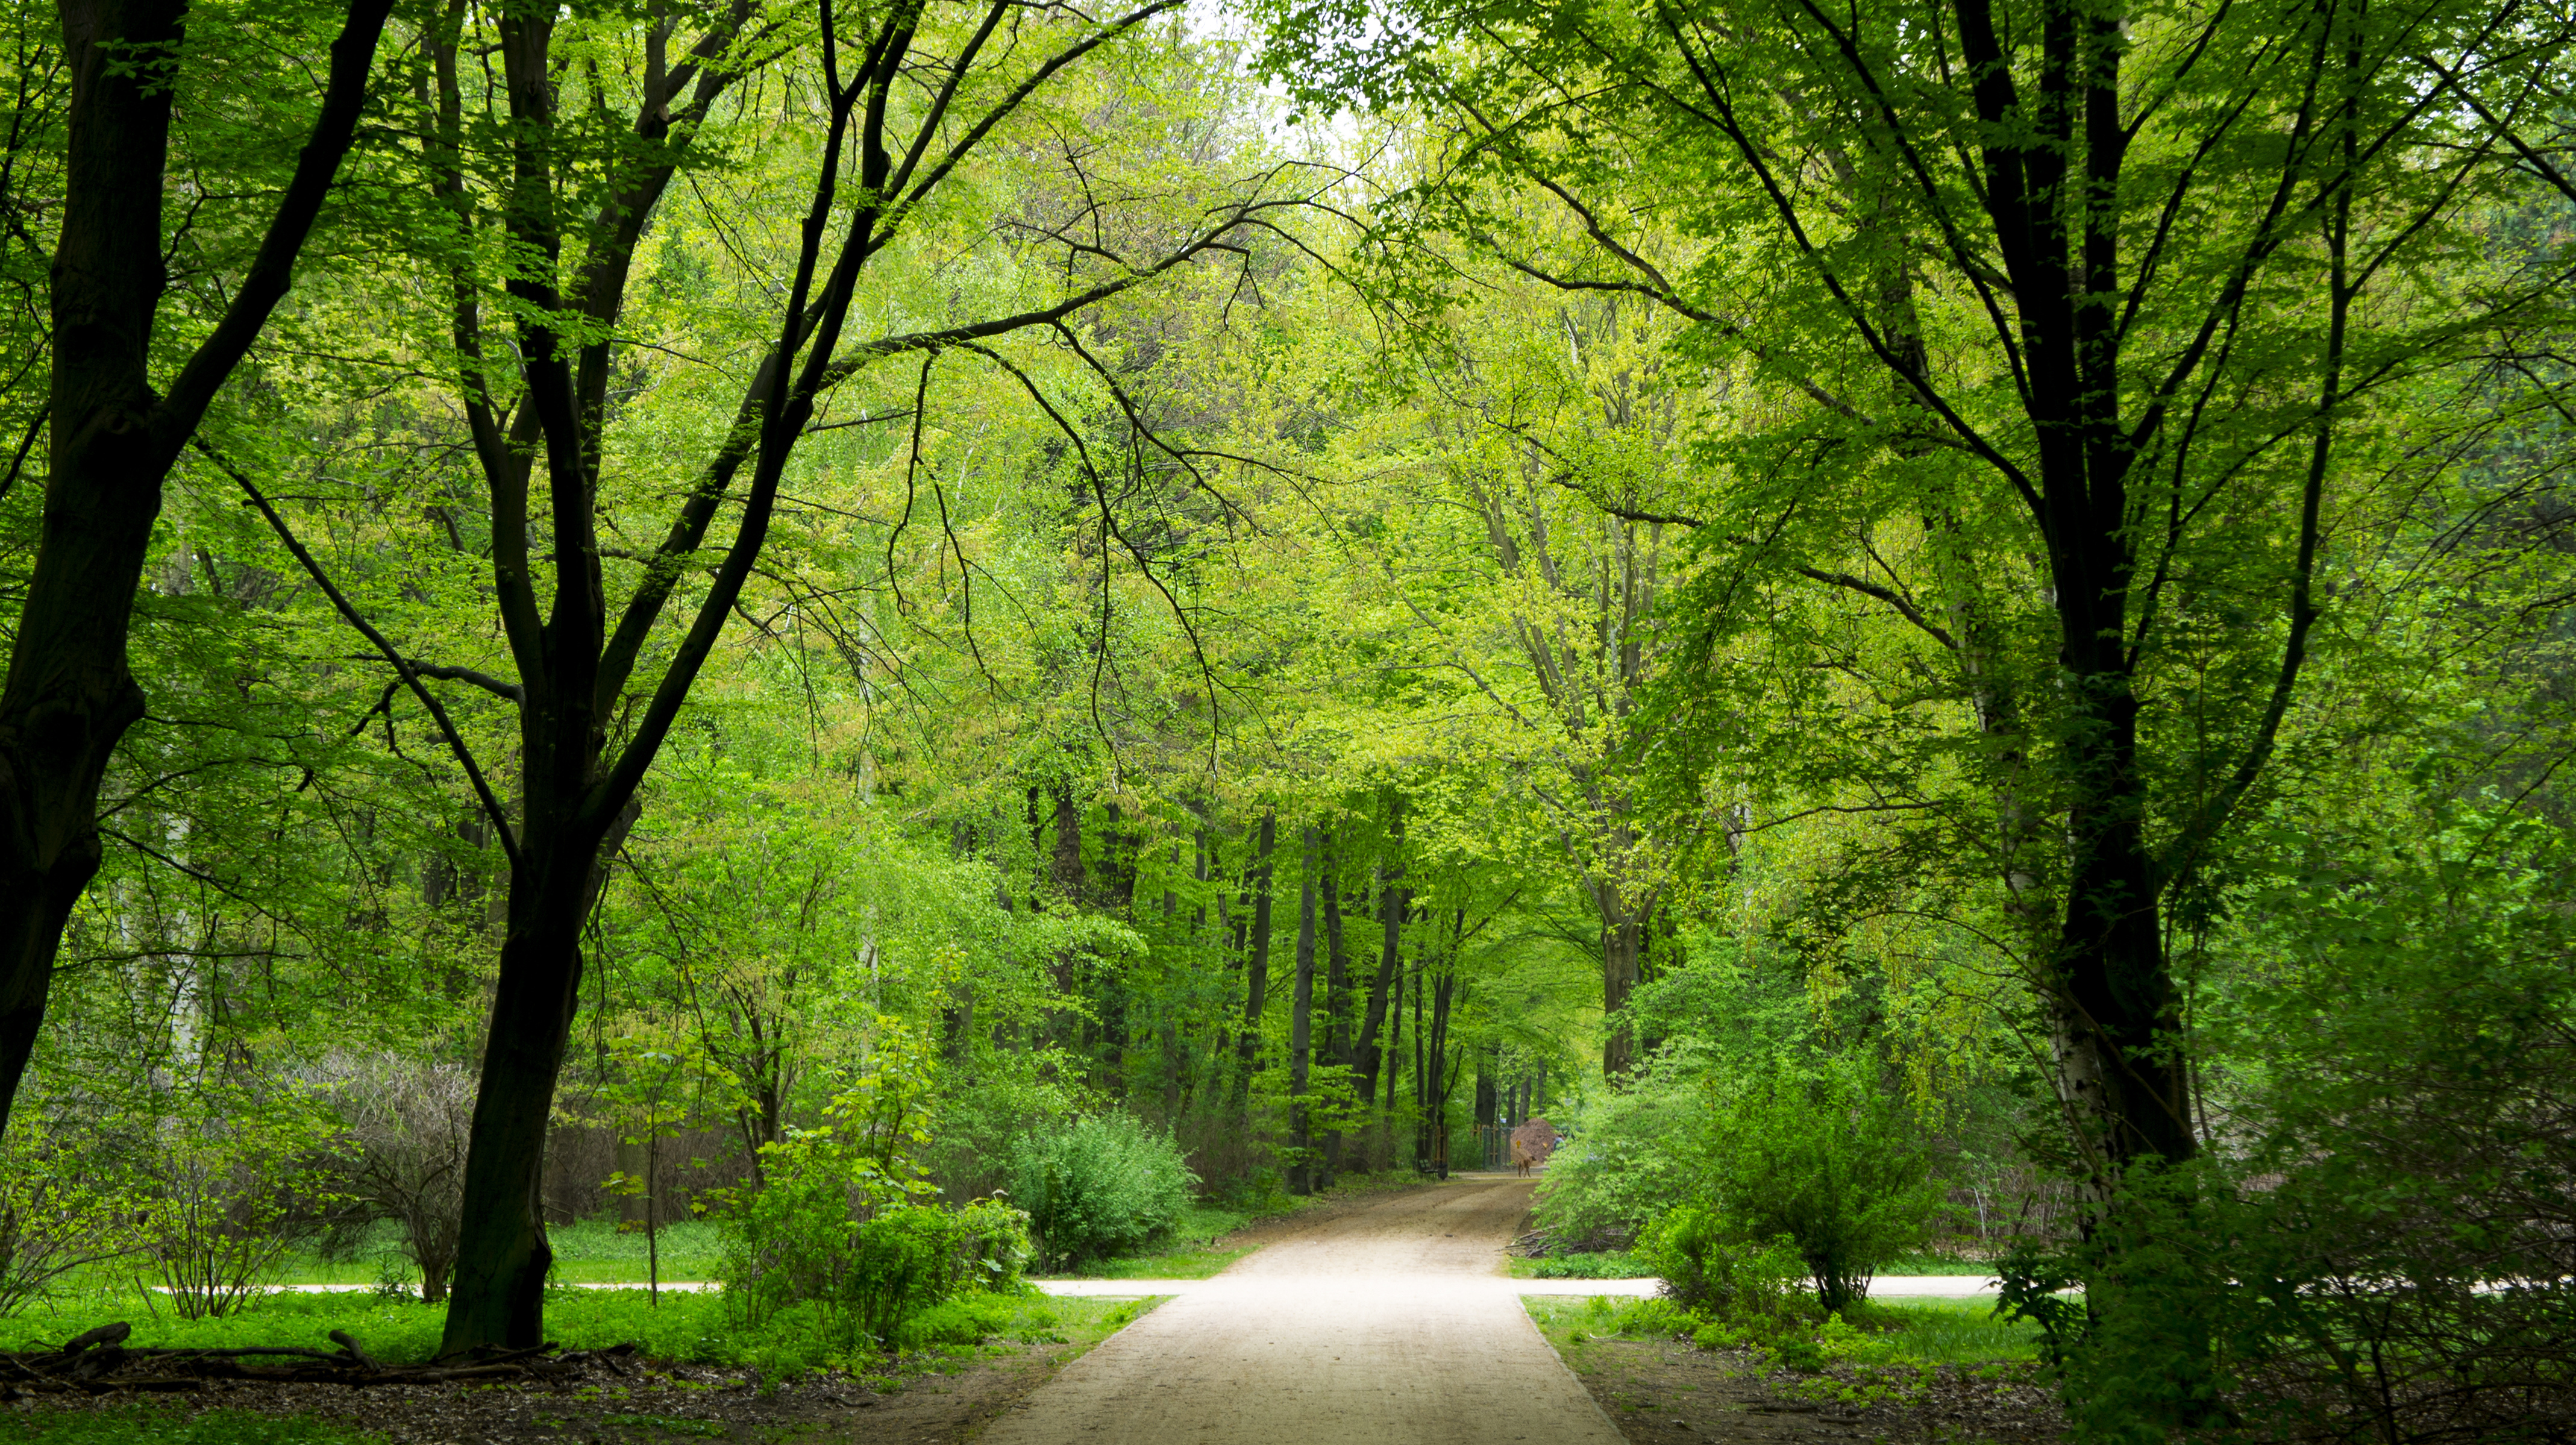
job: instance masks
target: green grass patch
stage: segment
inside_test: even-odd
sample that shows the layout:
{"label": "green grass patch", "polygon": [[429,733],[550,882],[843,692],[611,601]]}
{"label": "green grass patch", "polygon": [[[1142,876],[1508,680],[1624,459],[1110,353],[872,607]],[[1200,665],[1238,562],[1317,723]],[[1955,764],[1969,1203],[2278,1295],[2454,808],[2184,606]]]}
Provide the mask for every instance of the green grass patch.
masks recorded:
{"label": "green grass patch", "polygon": [[1919,1300],[1896,1304],[1867,1303],[1856,1311],[1859,1337],[1836,1344],[1830,1352],[1834,1357],[1865,1365],[1975,1365],[2037,1361],[2041,1334],[2033,1322],[2008,1320],[1997,1315],[1991,1300]]}
{"label": "green grass patch", "polygon": [[1852,1319],[1801,1324],[1757,1337],[1697,1319],[1664,1299],[1529,1297],[1523,1302],[1534,1323],[1571,1361],[1583,1345],[1595,1339],[1690,1339],[1703,1346],[1763,1349],[1776,1361],[1809,1371],[1840,1363],[1871,1369],[1892,1367],[2021,1365],[2038,1359],[2039,1334],[2035,1325],[1996,1317],[1991,1302],[1971,1300],[1910,1301],[1900,1305],[1865,1303],[1852,1312]]}
{"label": "green grass patch", "polygon": [[1947,1254],[1909,1254],[1880,1266],[1875,1273],[1881,1276],[1959,1276],[1990,1277],[1996,1272],[1993,1263]]}
{"label": "green grass patch", "polygon": [[1329,1190],[1305,1198],[1276,1193],[1226,1201],[1193,1201],[1170,1231],[1143,1251],[1092,1263],[1078,1273],[1042,1275],[1037,1278],[1112,1280],[1127,1279],[1201,1279],[1213,1276],[1258,1246],[1223,1244],[1225,1237],[1253,1222],[1285,1217],[1333,1202],[1410,1189],[1425,1183],[1416,1175],[1391,1171],[1378,1175],[1345,1176]]}
{"label": "green grass patch", "polygon": [[1632,1254],[1624,1251],[1581,1253],[1530,1259],[1515,1258],[1509,1263],[1512,1277],[1544,1279],[1638,1279],[1651,1277],[1653,1272]]}
{"label": "green grass patch", "polygon": [[212,1410],[191,1414],[184,1407],[159,1403],[133,1403],[90,1411],[54,1411],[0,1417],[0,1442],[41,1442],[45,1445],[381,1445],[382,1435],[308,1417],[280,1417],[235,1410]]}
{"label": "green grass patch", "polygon": [[[446,1309],[358,1293],[271,1295],[236,1315],[186,1322],[163,1307],[154,1315],[131,1290],[123,1294],[70,1297],[0,1324],[0,1341],[20,1348],[49,1347],[95,1325],[122,1320],[135,1326],[128,1344],[137,1347],[307,1346],[328,1351],[331,1330],[346,1330],[373,1355],[393,1363],[425,1363],[438,1349]],[[546,1301],[546,1335],[569,1350],[633,1343],[648,1357],[789,1374],[834,1365],[874,1368],[869,1362],[841,1360],[806,1319],[791,1309],[760,1332],[741,1328],[720,1293],[664,1293],[656,1306],[640,1288],[555,1290]],[[905,1323],[900,1350],[925,1361],[973,1351],[989,1342],[1093,1341],[1122,1326],[1148,1305],[1130,1301],[976,1295],[933,1306]]]}
{"label": "green grass patch", "polygon": [[[644,1283],[650,1273],[647,1235],[641,1230],[621,1230],[613,1219],[602,1218],[548,1226],[548,1240],[555,1256],[551,1279],[558,1283]],[[400,1230],[391,1223],[378,1223],[359,1240],[349,1258],[326,1260],[307,1249],[291,1253],[269,1283],[373,1285],[389,1279],[416,1286],[417,1272],[403,1251]],[[717,1224],[695,1219],[665,1224],[657,1231],[661,1280],[696,1282],[717,1279],[721,1242]]]}

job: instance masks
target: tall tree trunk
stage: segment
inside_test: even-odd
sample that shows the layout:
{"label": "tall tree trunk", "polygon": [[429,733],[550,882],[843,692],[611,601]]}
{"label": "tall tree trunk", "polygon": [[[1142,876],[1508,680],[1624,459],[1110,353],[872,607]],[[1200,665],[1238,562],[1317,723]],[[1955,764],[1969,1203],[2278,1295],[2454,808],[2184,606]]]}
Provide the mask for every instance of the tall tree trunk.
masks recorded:
{"label": "tall tree trunk", "polygon": [[[1325,830],[1322,842],[1322,880],[1327,966],[1326,1001],[1327,1027],[1325,1050],[1325,1062],[1347,1069],[1351,1064],[1350,977],[1341,910],[1338,862],[1330,829]],[[1325,1131],[1322,1143],[1322,1182],[1327,1188],[1340,1171],[1342,1137],[1338,1129]]]}
{"label": "tall tree trunk", "polygon": [[1606,878],[1594,881],[1590,888],[1601,922],[1601,946],[1605,1024],[1603,1043],[1604,1077],[1615,1085],[1629,1077],[1639,1061],[1633,1027],[1622,1013],[1641,976],[1648,915],[1624,898],[1616,882]]}
{"label": "tall tree trunk", "polygon": [[391,0],[353,0],[330,53],[329,78],[314,126],[249,270],[237,281],[230,306],[160,394],[151,382],[158,304],[165,290],[163,211],[174,90],[157,62],[181,63],[185,0],[62,0],[58,8],[70,85],[61,222],[50,282],[49,464],[40,537],[0,695],[0,1132],[4,1132],[41,1027],[64,926],[104,857],[96,824],[100,788],[117,743],[146,709],[126,653],[130,615],[170,469],[279,301],[360,118],[371,61]]}
{"label": "tall tree trunk", "polygon": [[1379,965],[1368,997],[1355,1048],[1359,1082],[1356,1094],[1361,1107],[1374,1107],[1384,1058],[1377,1040],[1385,1024],[1397,980],[1402,917],[1410,906],[1410,894],[1403,884],[1402,844],[1404,835],[1403,798],[1399,794],[1390,798],[1388,860],[1377,867],[1379,910],[1383,934]]}
{"label": "tall tree trunk", "polygon": [[[1435,980],[1429,1034],[1426,1113],[1427,1158],[1430,1165],[1440,1178],[1447,1178],[1449,1161],[1447,1106],[1451,1084],[1449,1057],[1449,1033],[1456,978],[1457,949],[1453,946],[1448,964]],[[1463,909],[1459,915],[1463,933]]]}
{"label": "tall tree trunk", "polygon": [[1257,1065],[1261,1023],[1266,1010],[1273,907],[1272,884],[1276,826],[1276,812],[1265,810],[1257,830],[1255,858],[1250,880],[1252,892],[1249,947],[1246,972],[1243,1026],[1238,1035],[1234,1095],[1237,1112],[1248,1116],[1249,1080]]}
{"label": "tall tree trunk", "polygon": [[1318,830],[1310,823],[1303,830],[1299,928],[1296,949],[1290,1032],[1290,1120],[1291,1148],[1295,1151],[1289,1173],[1290,1193],[1300,1195],[1312,1193],[1314,1172],[1309,1156],[1312,1143],[1309,1134],[1308,1093],[1317,914]]}

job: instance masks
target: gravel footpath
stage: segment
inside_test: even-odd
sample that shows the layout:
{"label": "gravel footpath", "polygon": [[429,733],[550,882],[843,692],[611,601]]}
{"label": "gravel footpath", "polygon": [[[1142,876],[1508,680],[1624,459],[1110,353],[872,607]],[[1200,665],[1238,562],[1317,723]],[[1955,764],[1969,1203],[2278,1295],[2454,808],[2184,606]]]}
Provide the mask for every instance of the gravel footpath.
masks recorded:
{"label": "gravel footpath", "polygon": [[1525,1224],[1533,1185],[1519,1179],[1456,1180],[1332,1220],[1263,1248],[1201,1287],[1172,1300],[1082,1357],[990,1425],[979,1445],[1243,1445],[1292,1440],[1302,1445],[1479,1445],[1517,1440],[1552,1445],[1617,1445],[1623,1438],[1531,1324],[1510,1281],[1500,1277],[1503,1248]]}

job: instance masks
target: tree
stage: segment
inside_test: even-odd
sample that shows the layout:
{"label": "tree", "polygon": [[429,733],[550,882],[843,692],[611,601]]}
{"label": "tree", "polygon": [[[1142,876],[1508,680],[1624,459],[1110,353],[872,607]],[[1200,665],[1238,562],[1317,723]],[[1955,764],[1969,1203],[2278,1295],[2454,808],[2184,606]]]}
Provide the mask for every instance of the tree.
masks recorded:
{"label": "tree", "polygon": [[[1239,252],[1226,238],[1274,204],[1261,174],[1214,190],[1171,224],[1104,234],[1101,215],[1031,216],[1017,227],[1062,251],[1069,271],[1025,307],[988,306],[919,330],[845,344],[864,275],[902,255],[1006,149],[1031,99],[1179,3],[1160,0],[1098,23],[998,3],[954,9],[917,1],[854,14],[827,6],[810,33],[782,34],[743,4],[719,15],[681,61],[664,62],[668,23],[501,12],[487,40],[502,60],[498,86],[469,105],[463,8],[452,9],[434,43],[426,180],[449,228],[423,261],[446,276],[450,355],[480,489],[492,597],[514,682],[481,667],[424,662],[372,623],[299,544],[298,558],[441,728],[510,865],[511,891],[466,1174],[463,1235],[442,1352],[538,1343],[548,1252],[536,1201],[547,1124],[583,976],[582,927],[599,894],[601,861],[634,820],[637,794],[760,560],[794,452],[840,389],[890,357],[920,357],[917,399],[943,352],[977,359],[1045,405],[1028,371],[989,343],[1024,330],[1053,333],[1065,319],[1203,255]],[[796,101],[768,150],[805,178],[802,224],[762,294],[771,339],[651,549],[638,554],[602,538],[617,460],[643,461],[621,445],[614,389],[637,248],[673,180],[703,149],[719,101],[753,63],[774,66]],[[506,803],[429,681],[462,681],[516,712],[517,797]],[[567,106],[561,45],[633,59],[627,133],[600,143],[591,108]],[[487,305],[514,319],[507,358],[488,353]],[[623,607],[609,607],[609,562],[636,570]],[[290,524],[242,472],[236,476],[291,546]],[[731,541],[709,549],[706,534],[727,511],[736,513]],[[678,637],[656,635],[672,610],[689,618]],[[539,513],[551,537],[542,554],[530,542]],[[584,61],[596,103],[607,79]]]}
{"label": "tree", "polygon": [[[1578,251],[1520,250],[1513,264],[1560,290],[1633,294],[1680,317],[1708,388],[1740,387],[1727,428],[1700,451],[1712,484],[1664,520],[1694,529],[1706,559],[1658,726],[1740,739],[1751,698],[1717,685],[1729,645],[1793,584],[1865,599],[1910,635],[1857,657],[1902,656],[1888,678],[1929,673],[1966,735],[1936,727],[1866,780],[1895,786],[1827,805],[1926,816],[1923,834],[1974,860],[2004,925],[1993,932],[2049,1012],[2056,1090],[2090,1177],[2105,1188],[2135,1161],[2192,1155],[2187,1052],[2164,913],[2193,897],[2198,869],[2265,780],[2322,611],[2319,568],[2335,488],[2367,485],[2382,397],[2545,299],[2529,285],[2475,290],[2430,279],[2425,268],[2472,253],[2464,232],[2475,207],[2515,186],[2504,140],[2446,76],[2467,68],[2531,105],[2566,49],[2551,21],[2442,2],[2362,9],[2298,0],[2256,7],[1965,0],[1939,9],[1671,2],[1626,11],[1512,3],[1421,4],[1363,37],[1347,8],[1277,7],[1272,60],[1319,103],[1350,97],[1420,105],[1444,130],[1444,168],[1410,194],[1405,225],[1487,235],[1498,193],[1549,195],[1588,239]],[[1862,685],[1819,701],[1914,731],[1919,684]],[[1775,731],[1784,749],[1852,735],[1809,720]],[[1849,667],[1839,641],[1816,664]],[[1455,48],[1415,37],[1475,34]]]}
{"label": "tree", "polygon": [[62,930],[103,857],[96,821],[100,785],[119,740],[144,713],[146,696],[130,670],[125,647],[132,606],[171,468],[283,298],[361,117],[375,48],[392,0],[352,0],[329,50],[328,81],[306,140],[249,261],[212,326],[157,386],[153,374],[171,339],[160,313],[168,282],[163,253],[174,94],[186,53],[185,0],[64,0],[59,9],[69,90],[64,119],[63,205],[50,280],[50,365],[44,525],[0,691],[0,1130],[4,1130],[42,1022]]}

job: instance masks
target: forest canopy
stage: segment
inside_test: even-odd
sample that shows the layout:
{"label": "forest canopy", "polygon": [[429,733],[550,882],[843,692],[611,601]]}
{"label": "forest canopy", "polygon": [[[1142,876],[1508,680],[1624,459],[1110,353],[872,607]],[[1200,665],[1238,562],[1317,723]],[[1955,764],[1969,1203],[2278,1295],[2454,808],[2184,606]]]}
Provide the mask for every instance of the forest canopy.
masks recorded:
{"label": "forest canopy", "polygon": [[1301,1195],[1367,1172],[1510,1167],[1513,1130],[1543,1116],[1573,1134],[1539,1197],[1556,1247],[1636,1254],[1710,1310],[1784,1269],[1837,1310],[1887,1261],[1937,1243],[1999,1268],[2083,1431],[2543,1440],[2576,1416],[2576,995],[2570,985],[2568,334],[2576,197],[2567,16],[2515,2],[1297,0],[1094,9],[1032,0],[685,0],[570,8],[465,0],[66,0],[0,21],[0,1315],[97,1271],[194,1247],[164,1199],[296,1247],[392,1228],[450,1356],[542,1342],[552,1226],[723,1217],[754,1315],[797,1309],[816,1217],[968,1260],[1090,1261],[1163,1239],[1192,1200]]}

